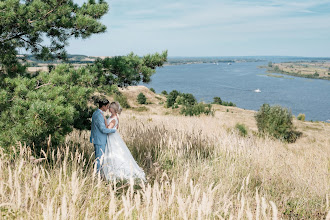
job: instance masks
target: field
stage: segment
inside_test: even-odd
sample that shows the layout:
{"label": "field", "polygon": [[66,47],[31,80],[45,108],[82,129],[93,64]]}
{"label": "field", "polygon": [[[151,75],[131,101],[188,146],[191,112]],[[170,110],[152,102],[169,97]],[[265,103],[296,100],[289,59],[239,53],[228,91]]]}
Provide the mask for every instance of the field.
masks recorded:
{"label": "field", "polygon": [[[20,143],[13,149],[20,149],[14,154],[0,153],[0,218],[41,219],[202,219],[330,219],[330,201],[330,123],[294,121],[294,125],[304,134],[295,144],[288,144],[266,137],[258,137],[254,116],[255,112],[232,107],[214,105],[215,116],[186,117],[179,115],[178,110],[167,109],[163,107],[164,97],[153,93],[145,87],[130,87],[121,92],[127,96],[132,108],[124,111],[120,118],[120,133],[140,166],[145,170],[148,179],[147,183],[130,184],[126,182],[108,183],[102,180],[96,173],[93,165],[94,155],[93,147],[89,142],[89,132],[72,132],[66,139],[64,146],[45,146],[45,151],[40,158],[35,158],[30,147]],[[150,104],[141,109],[136,102],[136,97],[139,92],[144,92]],[[248,134],[243,138],[235,127],[238,122],[248,127]]]}

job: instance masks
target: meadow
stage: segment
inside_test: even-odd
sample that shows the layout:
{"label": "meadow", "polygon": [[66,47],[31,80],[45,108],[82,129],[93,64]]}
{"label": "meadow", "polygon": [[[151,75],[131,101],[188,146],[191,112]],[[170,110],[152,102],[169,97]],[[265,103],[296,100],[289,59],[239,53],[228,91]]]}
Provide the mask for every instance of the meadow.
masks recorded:
{"label": "meadow", "polygon": [[[142,89],[146,93],[146,88],[133,87],[134,91],[126,90],[133,97],[128,97],[132,109],[124,111],[120,118],[120,133],[140,166],[144,169],[147,176],[147,183],[142,183],[134,180],[108,183],[95,173],[93,146],[89,142],[89,131],[75,131],[68,135],[63,146],[45,146],[41,157],[35,157],[32,148],[21,143],[12,148],[12,153],[0,152],[0,218],[9,219],[185,219],[330,219],[330,213],[330,151],[329,124],[295,121],[295,125],[305,134],[295,144],[289,144],[258,135],[253,117],[254,112],[231,107],[215,106],[215,116],[184,117],[161,106],[162,97],[148,92],[147,97],[154,103],[147,105],[146,111],[135,111],[134,94]],[[244,123],[248,129],[248,134],[243,138],[235,127],[236,122]]]}

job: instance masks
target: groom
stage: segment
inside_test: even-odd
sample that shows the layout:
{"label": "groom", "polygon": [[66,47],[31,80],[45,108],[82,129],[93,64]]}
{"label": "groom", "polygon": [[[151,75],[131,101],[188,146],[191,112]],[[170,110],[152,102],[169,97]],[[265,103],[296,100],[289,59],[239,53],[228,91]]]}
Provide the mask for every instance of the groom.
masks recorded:
{"label": "groom", "polygon": [[90,141],[90,142],[94,144],[95,151],[95,155],[97,162],[97,170],[99,173],[101,167],[100,160],[105,151],[105,147],[107,142],[107,134],[110,133],[115,133],[117,129],[110,129],[106,128],[104,119],[103,114],[109,109],[109,105],[110,105],[108,100],[102,100],[100,101],[99,102],[99,109],[94,112],[92,116],[91,134]]}

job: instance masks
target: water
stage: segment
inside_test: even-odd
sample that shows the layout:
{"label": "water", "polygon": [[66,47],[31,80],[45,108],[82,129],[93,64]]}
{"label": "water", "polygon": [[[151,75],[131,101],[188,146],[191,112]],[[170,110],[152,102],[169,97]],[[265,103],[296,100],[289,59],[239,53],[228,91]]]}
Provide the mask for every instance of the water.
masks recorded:
{"label": "water", "polygon": [[[279,78],[266,76],[266,70],[257,67],[263,65],[267,65],[269,61],[277,62],[301,60],[305,59],[310,60],[314,58],[277,58],[269,58],[265,61],[233,63],[229,65],[226,63],[220,63],[217,65],[210,63],[167,66],[157,69],[156,74],[153,75],[151,83],[142,85],[154,88],[158,94],[164,90],[169,92],[175,89],[181,92],[188,93],[192,93],[199,101],[212,102],[214,97],[218,96],[225,101],[231,101],[241,108],[254,110],[258,110],[262,104],[267,103],[273,105],[278,104],[290,108],[293,114],[297,116],[300,112],[306,114],[306,120],[322,121],[326,121],[330,119],[330,81],[326,80],[310,79],[283,75],[285,78]],[[253,91],[257,89],[261,89],[260,94]]]}

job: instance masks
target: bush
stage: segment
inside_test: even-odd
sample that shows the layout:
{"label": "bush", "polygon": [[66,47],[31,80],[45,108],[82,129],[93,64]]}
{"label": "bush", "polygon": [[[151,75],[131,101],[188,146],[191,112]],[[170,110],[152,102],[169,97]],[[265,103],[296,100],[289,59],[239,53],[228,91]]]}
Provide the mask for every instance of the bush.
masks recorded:
{"label": "bush", "polygon": [[137,96],[137,100],[139,104],[146,104],[146,97],[142,92]]}
{"label": "bush", "polygon": [[305,121],[305,114],[301,114],[301,112],[297,117],[297,119],[301,121]]}
{"label": "bush", "polygon": [[214,97],[213,100],[212,104],[217,104],[222,105],[222,101],[220,97]]}
{"label": "bush", "polygon": [[186,116],[191,116],[203,114],[208,115],[214,115],[214,112],[212,110],[212,106],[211,104],[207,104],[199,103],[197,104],[188,106],[184,106],[181,110],[181,114],[182,114]]}
{"label": "bush", "polygon": [[246,126],[243,124],[241,124],[237,123],[235,127],[239,132],[240,135],[244,137],[246,136],[248,132]]}
{"label": "bush", "polygon": [[150,87],[150,91],[153,91],[151,92],[156,93],[155,89],[151,88]]}
{"label": "bush", "polygon": [[292,121],[292,113],[286,108],[279,106],[271,106],[268,104],[263,104],[258,111],[255,116],[257,122],[257,126],[260,133],[264,134],[266,133],[278,139],[291,143],[295,142],[297,138],[302,134],[294,129]]}
{"label": "bush", "polygon": [[222,105],[225,106],[231,106],[235,107],[237,105],[231,102],[222,101]]}
{"label": "bush", "polygon": [[189,93],[183,93],[181,94],[177,97],[176,102],[179,105],[183,105],[188,106],[196,104],[197,102],[196,98],[191,94]]}
{"label": "bush", "polygon": [[114,97],[114,100],[117,101],[118,101],[122,108],[130,108],[131,106],[129,104],[127,100],[127,97],[122,94],[119,92],[120,93],[116,93]]}
{"label": "bush", "polygon": [[180,94],[177,90],[174,90],[170,92],[167,97],[167,107],[172,107],[175,103],[177,98]]}
{"label": "bush", "polygon": [[[164,90],[160,93],[166,96],[168,95],[167,91],[165,90]],[[330,74],[329,73],[329,75],[330,75]]]}

